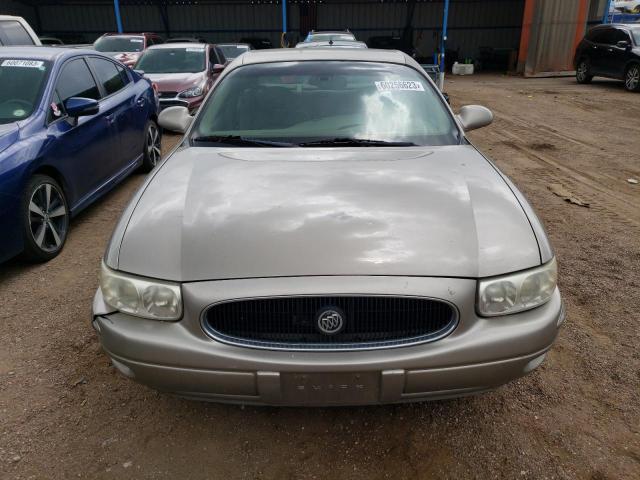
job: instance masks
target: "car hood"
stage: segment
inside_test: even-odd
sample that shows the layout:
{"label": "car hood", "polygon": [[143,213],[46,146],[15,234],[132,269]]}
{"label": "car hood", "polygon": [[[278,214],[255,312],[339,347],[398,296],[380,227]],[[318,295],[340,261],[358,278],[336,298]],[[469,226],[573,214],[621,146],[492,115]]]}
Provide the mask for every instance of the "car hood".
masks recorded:
{"label": "car hood", "polygon": [[11,145],[16,142],[19,136],[19,127],[17,122],[14,122],[6,124],[0,124],[0,152],[4,151],[7,148]]}
{"label": "car hood", "polygon": [[145,74],[146,77],[157,85],[160,92],[179,92],[196,86],[201,84],[205,77],[203,72],[196,73],[181,73],[159,74]]}
{"label": "car hood", "polygon": [[515,196],[493,165],[469,145],[429,148],[357,148],[341,149],[257,148],[245,149],[187,148],[177,151],[157,172],[117,230],[125,233],[111,241],[111,249],[120,246],[119,254],[108,253],[107,258],[119,258],[113,267],[129,273],[176,281],[190,281],[261,277],[323,275],[370,275],[483,277],[529,268],[540,264],[539,248],[530,224]]}

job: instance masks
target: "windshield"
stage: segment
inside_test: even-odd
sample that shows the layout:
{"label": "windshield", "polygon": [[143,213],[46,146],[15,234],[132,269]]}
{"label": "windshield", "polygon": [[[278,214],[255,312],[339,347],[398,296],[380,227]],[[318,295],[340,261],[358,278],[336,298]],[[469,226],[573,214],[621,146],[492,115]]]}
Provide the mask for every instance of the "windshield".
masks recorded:
{"label": "windshield", "polygon": [[141,52],[144,47],[144,41],[143,37],[113,36],[105,36],[98,39],[94,44],[94,49],[100,52]]}
{"label": "windshield", "polygon": [[182,47],[180,48],[168,48],[150,49],[145,52],[139,60],[135,68],[149,74],[160,73],[193,73],[205,71],[206,65],[205,48],[198,48]]}
{"label": "windshield", "polygon": [[[424,76],[408,66],[383,63],[327,61],[308,61],[256,64],[239,67],[230,73],[219,85],[203,107],[190,137],[195,141],[231,136],[295,144],[332,140],[367,140],[382,142],[400,142],[418,145],[446,145],[459,143],[458,129],[440,97]],[[214,143],[225,142],[219,139]]]}
{"label": "windshield", "polygon": [[250,50],[248,45],[216,45],[222,51],[225,58],[229,60],[232,60],[244,53]]}
{"label": "windshield", "polygon": [[356,37],[352,34],[348,33],[313,33],[308,36],[307,41],[317,42],[320,41],[328,41],[332,40],[334,41],[339,40],[354,41]]}
{"label": "windshield", "polygon": [[0,59],[0,124],[12,123],[29,117],[37,107],[43,85],[49,71],[50,63],[45,61],[18,59]]}

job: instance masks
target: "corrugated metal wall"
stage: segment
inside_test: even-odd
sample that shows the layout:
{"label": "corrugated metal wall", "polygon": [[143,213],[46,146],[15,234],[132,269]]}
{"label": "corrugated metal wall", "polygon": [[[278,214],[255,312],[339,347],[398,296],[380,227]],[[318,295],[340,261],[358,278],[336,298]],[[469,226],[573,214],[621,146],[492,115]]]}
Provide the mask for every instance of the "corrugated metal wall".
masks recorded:
{"label": "corrugated metal wall", "polygon": [[[516,51],[520,47],[520,69],[527,74],[552,71],[570,70],[576,40],[581,37],[587,26],[601,21],[608,0],[451,0],[447,48],[458,52],[460,57],[475,57],[482,46]],[[275,46],[279,45],[282,21],[280,0],[198,0],[174,1],[120,0],[125,31],[150,31],[177,36],[198,35],[213,41],[232,41],[248,36],[269,38]],[[407,12],[412,2],[401,0],[326,0],[317,3],[300,0],[289,0],[289,26],[294,42],[307,32],[301,31],[302,24],[320,29],[351,29],[364,41],[373,36],[401,35],[407,23]],[[51,35],[80,34],[84,41],[91,41],[101,34],[116,30],[112,0],[39,1],[37,9],[16,0],[0,0],[0,12],[24,16],[39,33]],[[430,57],[437,48],[442,24],[443,0],[417,0],[411,22],[414,42],[420,56]],[[523,18],[526,4],[531,4],[532,17],[527,20],[523,34]],[[314,10],[313,20],[301,16],[301,12],[308,12],[309,4]]]}
{"label": "corrugated metal wall", "polygon": [[[447,47],[453,50],[459,50],[462,57],[476,55],[479,47],[486,46],[518,50],[524,5],[524,0],[452,0],[449,17],[449,33]],[[408,5],[406,2],[377,2],[370,3],[340,2],[324,4],[318,7],[318,29],[349,28],[356,33],[359,39],[365,40],[373,36],[400,35],[405,25]],[[437,48],[442,28],[444,1],[417,2],[412,23],[416,48],[422,56],[430,56]]]}
{"label": "corrugated metal wall", "polygon": [[607,4],[606,0],[526,0],[532,4],[530,19],[525,18],[525,32],[530,25],[530,35],[524,34],[521,40],[520,59],[520,69],[526,76],[543,75],[555,72],[573,71],[573,58],[577,44],[583,37],[590,25],[597,24],[601,22]]}
{"label": "corrugated metal wall", "polygon": [[[196,34],[212,41],[232,41],[244,36],[269,37],[275,45],[279,45],[282,22],[280,2],[262,2],[247,0],[214,2],[203,0],[166,6],[171,35]],[[499,48],[518,48],[524,0],[452,0],[449,23],[449,47],[466,57],[476,55],[478,46],[491,46]],[[369,37],[401,34],[406,24],[409,1],[354,0],[344,1],[326,0],[317,4],[317,29],[351,29],[365,42]],[[81,34],[90,42],[102,33],[116,30],[112,1],[93,2],[80,0],[73,3],[45,2],[38,7],[41,21],[40,30],[43,34],[53,35],[75,33]],[[417,2],[412,22],[416,46],[421,55],[429,56],[436,50],[442,25],[443,0],[423,1]],[[122,17],[125,31],[152,31],[167,34],[159,6],[141,1],[121,0]],[[289,0],[289,26],[295,42],[307,32],[301,32],[300,12],[309,3]],[[1,0],[18,4],[14,0]]]}
{"label": "corrugated metal wall", "polygon": [[0,15],[11,15],[20,16],[26,19],[33,28],[36,28],[37,20],[35,16],[35,9],[29,5],[13,0],[0,0]]}
{"label": "corrugated metal wall", "polygon": [[[232,41],[244,36],[254,36],[270,38],[278,46],[282,27],[281,6],[274,3],[252,4],[248,1],[211,3],[197,2],[190,4],[170,4],[162,7],[156,4],[131,4],[124,1],[120,4],[124,30],[128,32],[138,32],[145,31],[174,36],[197,35],[212,41]],[[92,41],[103,33],[116,31],[116,24],[112,3],[93,4],[84,3],[80,4],[46,4],[39,7],[40,16],[42,20],[42,31],[49,35],[68,33],[82,33],[87,41]],[[167,31],[162,15],[162,8],[166,8],[169,31]]]}

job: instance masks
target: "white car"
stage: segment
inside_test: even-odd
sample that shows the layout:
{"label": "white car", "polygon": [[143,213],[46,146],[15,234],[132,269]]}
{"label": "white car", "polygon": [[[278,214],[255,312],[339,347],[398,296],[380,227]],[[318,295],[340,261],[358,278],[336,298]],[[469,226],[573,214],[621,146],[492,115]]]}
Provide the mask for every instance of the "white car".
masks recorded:
{"label": "white car", "polygon": [[41,42],[38,37],[28,23],[21,17],[5,15],[0,15],[0,46],[20,46],[25,45],[34,46],[41,46]]}
{"label": "white car", "polygon": [[626,13],[635,13],[640,14],[640,0],[616,0],[614,3],[614,10],[619,11]]}

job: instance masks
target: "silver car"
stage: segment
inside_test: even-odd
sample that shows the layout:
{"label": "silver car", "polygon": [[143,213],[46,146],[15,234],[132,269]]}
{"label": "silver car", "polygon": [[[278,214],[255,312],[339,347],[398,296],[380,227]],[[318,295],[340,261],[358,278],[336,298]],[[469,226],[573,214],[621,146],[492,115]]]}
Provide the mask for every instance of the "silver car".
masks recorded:
{"label": "silver car", "polygon": [[150,176],[123,213],[106,252],[93,308],[93,324],[114,366],[127,377],[161,390],[195,399],[267,405],[332,405],[388,403],[454,397],[488,390],[531,372],[542,363],[564,319],[555,258],[540,221],[518,189],[466,139],[465,132],[491,123],[492,113],[482,106],[466,106],[455,116],[434,84],[415,61],[401,52],[374,50],[286,49],[248,52],[229,64],[194,119],[184,107],[169,107],[158,119],[165,128],[186,132],[183,141]]}

